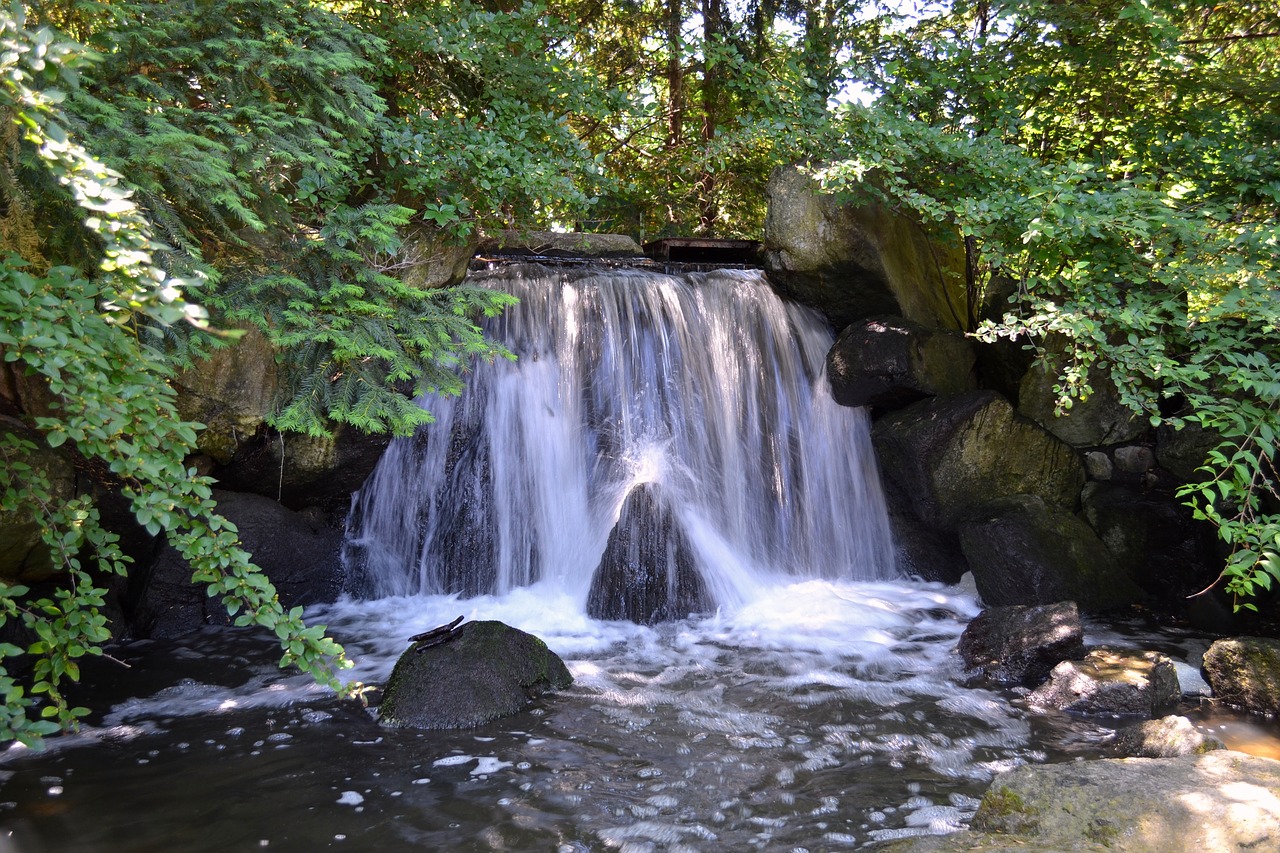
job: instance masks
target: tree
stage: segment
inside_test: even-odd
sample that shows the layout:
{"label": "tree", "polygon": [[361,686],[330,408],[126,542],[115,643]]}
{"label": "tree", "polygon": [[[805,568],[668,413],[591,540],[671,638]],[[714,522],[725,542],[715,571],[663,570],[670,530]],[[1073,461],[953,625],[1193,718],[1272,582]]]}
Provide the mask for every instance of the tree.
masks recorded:
{"label": "tree", "polygon": [[1199,427],[1222,439],[1201,468],[1205,478],[1181,490],[1199,517],[1213,523],[1232,550],[1222,575],[1240,603],[1280,578],[1280,536],[1275,449],[1280,427],[1280,277],[1276,264],[1280,205],[1280,147],[1277,143],[1274,93],[1280,90],[1280,35],[1269,30],[1261,7],[1246,3],[1208,8],[1195,3],[1100,0],[1090,3],[957,4],[877,38],[866,78],[883,93],[874,108],[848,107],[839,121],[843,153],[822,172],[833,186],[852,189],[869,176],[880,197],[956,229],[987,279],[1002,275],[1018,283],[1016,302],[1001,321],[983,325],[978,335],[1043,342],[1050,334],[1069,342],[1060,370],[1060,409],[1091,393],[1088,367],[1105,365],[1127,403],[1159,425]]}
{"label": "tree", "polygon": [[[323,635],[324,626],[304,627],[300,607],[286,613],[272,587],[237,544],[234,526],[215,513],[208,479],[185,467],[184,456],[195,447],[195,426],[179,419],[167,381],[172,367],[145,332],[146,323],[203,322],[203,312],[184,298],[186,283],[155,264],[160,247],[120,176],[92,157],[68,132],[59,104],[74,84],[85,54],[47,28],[28,29],[20,8],[0,10],[0,116],[22,129],[20,143],[84,214],[84,227],[99,247],[99,265],[91,274],[65,265],[51,265],[35,251],[29,260],[9,251],[0,261],[0,347],[4,360],[44,384],[50,399],[43,411],[26,411],[24,429],[8,430],[0,437],[0,509],[33,517],[63,579],[48,596],[18,584],[0,582],[0,623],[19,621],[30,639],[24,646],[0,642],[0,688],[6,701],[0,712],[0,738],[37,744],[42,736],[72,725],[87,709],[70,707],[61,689],[65,681],[79,679],[79,658],[100,654],[108,635],[100,578],[124,572],[128,561],[87,495],[59,500],[43,471],[29,462],[39,447],[73,447],[76,454],[105,466],[116,479],[138,522],[153,533],[166,532],[172,545],[192,564],[195,579],[223,600],[239,625],[257,625],[275,631],[285,650],[281,665],[296,664],[341,691],[335,670],[347,665],[339,646]],[[5,191],[10,219],[28,219],[27,201],[14,187]],[[32,661],[24,679],[10,669],[16,658]]]}

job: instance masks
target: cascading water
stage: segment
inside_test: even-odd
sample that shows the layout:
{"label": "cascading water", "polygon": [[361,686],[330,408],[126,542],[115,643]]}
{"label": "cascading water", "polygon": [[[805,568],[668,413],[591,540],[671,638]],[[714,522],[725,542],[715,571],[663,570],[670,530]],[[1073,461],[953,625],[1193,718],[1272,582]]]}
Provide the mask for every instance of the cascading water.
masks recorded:
{"label": "cascading water", "polygon": [[[381,728],[373,715],[278,667],[275,637],[217,628],[174,641],[128,641],[110,649],[129,671],[86,657],[82,665],[107,713],[40,756],[14,746],[0,757],[0,850],[43,851],[407,849],[579,853],[591,851],[849,850],[885,839],[958,830],[995,773],[1019,764],[1099,755],[1110,732],[1103,723],[1031,712],[1014,691],[968,688],[954,646],[979,604],[966,589],[893,577],[890,543],[862,414],[830,402],[822,369],[830,334],[809,312],[780,304],[755,273],[726,271],[688,276],[516,267],[484,277],[522,299],[490,332],[521,359],[476,367],[464,397],[428,403],[440,420],[415,439],[395,442],[353,506],[348,556],[364,580],[359,594],[307,610],[309,622],[325,624],[355,664],[348,676],[368,685],[384,684],[411,636],[456,618],[497,619],[536,635],[565,660],[576,683],[513,716],[473,730],[433,732]],[[595,584],[614,549],[624,562],[643,553],[680,586],[682,565],[691,564],[706,606],[657,608],[658,619],[594,618]]]}
{"label": "cascading water", "polygon": [[430,593],[499,594],[540,581],[583,601],[623,502],[637,485],[655,483],[692,545],[696,566],[715,606],[736,606],[754,598],[766,577],[874,580],[893,576],[892,546],[863,412],[835,405],[826,384],[824,365],[832,334],[817,313],[780,301],[759,272],[734,270],[672,275],[640,270],[558,269],[523,264],[483,274],[482,283],[508,291],[520,299],[489,331],[518,357],[476,367],[461,398],[424,401],[439,420],[415,438],[394,442],[356,500],[348,525],[347,560],[368,597]]}

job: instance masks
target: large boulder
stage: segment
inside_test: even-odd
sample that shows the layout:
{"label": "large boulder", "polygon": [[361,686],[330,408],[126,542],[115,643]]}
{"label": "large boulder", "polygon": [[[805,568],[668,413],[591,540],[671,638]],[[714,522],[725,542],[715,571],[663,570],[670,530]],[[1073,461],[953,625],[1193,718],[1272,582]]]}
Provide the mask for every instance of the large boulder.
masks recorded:
{"label": "large boulder", "polygon": [[1202,667],[1205,677],[1218,700],[1252,713],[1272,715],[1280,714],[1280,640],[1257,637],[1242,637],[1215,641],[1204,655]]}
{"label": "large boulder", "polygon": [[1051,507],[1073,511],[1085,481],[1084,467],[1073,449],[1040,427],[1015,417],[1011,404],[995,392],[982,391],[925,400],[879,419],[873,429],[873,439],[882,475],[904,494],[917,518],[937,528],[954,532],[962,520],[991,500],[1015,494],[1036,495]]}
{"label": "large boulder", "polygon": [[1076,447],[1091,447],[1116,444],[1134,439],[1147,429],[1146,419],[1122,403],[1114,383],[1099,369],[1091,369],[1087,378],[1094,391],[1086,399],[1073,399],[1071,408],[1061,414],[1055,412],[1058,395],[1054,388],[1059,382],[1057,369],[1041,361],[1030,368],[1021,381],[1018,397],[1018,413],[1039,424],[1064,441]]}
{"label": "large boulder", "polygon": [[624,501],[618,521],[610,532],[605,551],[594,574],[587,601],[587,613],[594,619],[627,620],[641,624],[653,624],[687,617],[691,613],[712,609],[714,605],[697,568],[692,545],[657,484],[646,483],[633,488]]}
{"label": "large boulder", "polygon": [[986,793],[970,826],[995,841],[1004,836],[1023,836],[1047,850],[1109,850],[1118,853],[1205,853],[1209,851],[1251,851],[1280,849],[1280,762],[1220,749],[1204,754],[1164,759],[1130,758],[1019,767],[998,777]]}
{"label": "large boulder", "polygon": [[929,396],[959,393],[974,389],[972,342],[959,333],[934,330],[897,317],[878,317],[853,323],[844,329],[828,354],[827,371],[835,401],[845,406],[869,406],[876,410],[896,409]]}
{"label": "large boulder", "polygon": [[434,729],[469,728],[520,712],[536,696],[570,686],[574,680],[561,659],[536,637],[496,621],[464,623],[439,643],[440,637],[419,640],[399,658],[388,681],[378,711],[380,724],[388,727]]}
{"label": "large boulder", "polygon": [[351,494],[359,489],[374,469],[390,441],[389,435],[370,435],[346,424],[335,427],[331,435],[322,437],[291,433],[283,434],[264,425],[255,433],[242,438],[235,455],[225,464],[214,467],[211,473],[225,489],[253,493],[271,498],[292,509],[299,510],[314,506],[343,513],[349,505]]}
{"label": "large boulder", "polygon": [[1138,715],[1151,719],[1173,707],[1181,698],[1181,689],[1175,667],[1167,657],[1155,652],[1133,652],[1099,648],[1091,651],[1080,661],[1063,661],[1054,667],[1047,682],[1027,696],[1028,704],[1083,714],[1122,716]]}
{"label": "large boulder", "polygon": [[783,295],[821,310],[838,330],[861,318],[882,314],[896,314],[928,327],[963,329],[968,315],[965,295],[963,253],[958,238],[930,233],[917,222],[877,204],[852,204],[822,192],[816,181],[792,166],[774,171],[766,188],[768,207],[765,224],[765,265],[771,282]]}
{"label": "large boulder", "polygon": [[899,509],[891,500],[889,517],[897,569],[904,576],[952,584],[958,583],[970,569],[961,551],[958,538],[955,534],[937,530],[920,521],[908,510]]}
{"label": "large boulder", "polygon": [[985,610],[971,621],[960,637],[958,650],[967,668],[975,671],[980,678],[1000,684],[1033,686],[1043,681],[1060,661],[1084,656],[1083,633],[1078,610],[1074,602],[1065,601],[1049,605],[1030,607],[1021,606],[997,607]]}
{"label": "large boulder", "polygon": [[1171,715],[1156,719],[1148,720],[1119,730],[1110,745],[1111,752],[1121,757],[1168,758],[1186,755],[1195,755],[1226,748],[1220,740],[1207,736],[1193,725],[1187,717]]}
{"label": "large boulder", "polygon": [[1081,496],[1084,517],[1120,567],[1149,595],[1175,603],[1208,586],[1216,576],[1221,564],[1214,527],[1195,520],[1190,509],[1168,494],[1146,491],[1134,486],[1110,482],[1091,482],[1085,486]]}
{"label": "large boulder", "polygon": [[230,461],[242,443],[254,436],[272,411],[278,380],[275,348],[257,328],[243,327],[239,339],[212,352],[175,377],[172,383],[177,393],[176,403],[179,414],[186,420],[202,423],[206,426],[197,436],[197,448],[216,463],[224,464]]}
{"label": "large boulder", "polygon": [[1118,566],[1091,528],[1074,514],[1049,505],[1037,495],[1016,494],[988,502],[959,525],[961,549],[973,571],[978,592],[988,606],[1047,604],[1064,600],[1074,600],[1086,611],[1108,610],[1143,600],[1143,592]]}
{"label": "large boulder", "polygon": [[[335,601],[343,589],[343,571],[340,558],[342,531],[325,526],[317,517],[294,512],[267,498],[252,494],[214,491],[218,512],[236,525],[241,543],[277,589],[281,603],[286,607]],[[192,569],[175,549],[165,543],[152,564],[130,581],[133,634],[158,638],[180,636],[208,624],[229,625],[229,618],[219,597],[210,597],[204,587],[191,583]]]}

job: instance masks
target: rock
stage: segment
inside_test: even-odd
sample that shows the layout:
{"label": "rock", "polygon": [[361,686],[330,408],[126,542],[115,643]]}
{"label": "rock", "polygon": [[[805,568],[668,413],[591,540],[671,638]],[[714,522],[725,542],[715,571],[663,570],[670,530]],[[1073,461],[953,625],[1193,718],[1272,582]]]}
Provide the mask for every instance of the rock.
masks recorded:
{"label": "rock", "polygon": [[953,534],[944,533],[933,529],[908,514],[895,512],[891,509],[889,517],[895,551],[895,563],[901,574],[927,581],[935,581],[951,584],[956,584],[969,569],[961,552],[958,538]]}
{"label": "rock", "polygon": [[[1035,360],[1034,348],[1028,346],[1025,338],[999,338],[992,342],[975,341],[977,369],[980,387],[997,391],[1016,405],[1022,380]],[[1006,276],[993,275],[984,290],[979,315],[980,320],[1002,321],[1006,313],[1014,311],[1021,296],[1019,282]]]}
{"label": "rock", "polygon": [[1064,441],[1076,447],[1091,447],[1115,444],[1131,440],[1142,434],[1147,427],[1146,420],[1123,404],[1113,382],[1099,369],[1091,367],[1088,380],[1094,391],[1087,399],[1073,399],[1071,408],[1061,415],[1056,414],[1057,396],[1054,386],[1060,382],[1055,368],[1046,369],[1045,364],[1035,364],[1025,374],[1019,388],[1018,413],[1036,422]]}
{"label": "rock", "polygon": [[1242,637],[1215,641],[1204,655],[1202,669],[1216,699],[1251,713],[1274,715],[1280,714],[1280,640],[1256,637]]}
{"label": "rock", "polygon": [[974,354],[971,342],[960,333],[932,330],[898,317],[879,317],[853,323],[843,330],[827,356],[827,371],[835,400],[845,406],[869,406],[876,410],[896,409],[926,397],[968,391],[974,388],[973,368]]}
{"label": "rock", "polygon": [[1049,681],[1027,696],[1028,704],[1084,714],[1139,715],[1150,718],[1174,706],[1180,698],[1181,692],[1175,668],[1168,658],[1156,652],[1127,652],[1099,648],[1091,651],[1080,661],[1063,661],[1053,668]]}
{"label": "rock", "polygon": [[[342,531],[323,527],[312,518],[292,511],[267,498],[252,494],[215,491],[217,511],[237,526],[239,538],[257,565],[273,583],[285,608],[334,601],[342,591],[343,573],[340,557]],[[225,625],[231,623],[219,597],[209,597],[204,587],[191,583],[192,570],[173,548],[165,544],[152,564],[135,579],[131,578],[131,603],[133,634],[157,638],[181,636],[207,624]]]}
{"label": "rock", "polygon": [[1084,611],[1106,610],[1142,600],[1142,590],[1121,570],[1094,531],[1078,517],[1046,502],[1037,495],[1016,494],[988,502],[959,525],[960,545],[967,561],[972,568],[981,598],[988,606],[1041,605],[1066,600],[1076,601]]}
{"label": "rock", "polygon": [[385,726],[430,729],[469,728],[520,712],[535,697],[571,686],[573,679],[561,659],[536,637],[496,621],[463,623],[449,641],[428,648],[425,641],[413,645],[399,658],[388,681],[378,710],[380,723]]}
{"label": "rock", "polygon": [[245,437],[235,455],[228,463],[214,468],[212,474],[226,490],[250,492],[271,498],[292,509],[299,510],[311,506],[320,506],[328,510],[345,511],[350,502],[351,494],[360,488],[374,468],[391,440],[389,435],[370,435],[348,425],[338,425],[328,438],[291,433],[284,435],[264,425],[256,434]]}
{"label": "rock", "polygon": [[[1129,758],[1019,767],[997,777],[983,798],[966,839],[972,846],[943,847],[938,850],[999,850],[1112,851],[1116,853],[1206,853],[1210,851],[1252,851],[1280,849],[1280,762],[1221,749],[1204,754],[1162,759]],[[1015,846],[1022,839],[1027,846]]]}
{"label": "rock", "polygon": [[197,434],[197,448],[217,463],[224,464],[231,460],[243,442],[252,438],[272,411],[278,380],[275,348],[257,328],[241,327],[242,337],[229,345],[211,352],[208,358],[200,360],[177,376],[172,383],[177,393],[176,406],[183,419],[204,424],[206,428]]}
{"label": "rock", "polygon": [[1142,474],[1153,468],[1155,464],[1155,458],[1153,453],[1149,448],[1137,445],[1117,447],[1113,452],[1116,468],[1123,472],[1133,474]]}
{"label": "rock", "polygon": [[814,180],[793,167],[774,170],[766,189],[768,207],[765,224],[765,265],[770,281],[783,295],[820,310],[838,330],[855,321],[880,314],[895,314],[931,328],[965,329],[968,315],[964,289],[964,256],[958,238],[929,233],[916,222],[875,204],[848,204],[822,193]]}
{"label": "rock", "polygon": [[424,289],[452,286],[461,283],[467,274],[469,263],[476,253],[479,241],[475,238],[460,241],[453,235],[431,226],[419,225],[406,232],[403,242],[404,259],[407,263],[402,273],[402,279],[408,286]]}
{"label": "rock", "polygon": [[[49,549],[42,540],[40,525],[30,512],[0,511],[0,581],[30,583],[47,580],[59,573],[53,565]],[[77,494],[76,472],[64,452],[48,447],[43,437],[28,429],[18,421],[8,418],[0,418],[0,433],[13,434],[31,441],[36,445],[35,451],[24,458],[12,460],[6,464],[21,462],[45,477],[50,487],[50,495],[55,501],[65,502]]]}
{"label": "rock", "polygon": [[550,257],[644,258],[644,250],[631,236],[619,234],[503,231],[481,240],[478,251],[481,255],[492,254]]}
{"label": "rock", "polygon": [[1182,482],[1192,482],[1203,478],[1203,473],[1196,470],[1206,462],[1207,454],[1221,443],[1222,437],[1214,431],[1207,430],[1195,423],[1188,422],[1179,430],[1168,424],[1161,425],[1157,430],[1156,456],[1160,465],[1171,473]]}
{"label": "rock", "polygon": [[627,620],[641,624],[653,624],[687,617],[691,613],[712,609],[714,605],[698,571],[691,543],[656,484],[646,483],[633,488],[624,501],[618,521],[610,533],[604,554],[594,574],[587,602],[587,614],[595,619]]}
{"label": "rock", "polygon": [[[955,531],[960,521],[993,499],[1020,493],[1035,495],[1052,507],[1073,511],[1085,479],[1082,463],[1073,449],[1036,425],[1016,418],[1008,401],[994,392],[982,391],[925,400],[879,419],[873,429],[873,440],[882,475],[904,494],[917,518],[940,530]],[[1050,603],[1046,601],[1006,601],[988,603]],[[1055,601],[1073,597],[1068,595],[1050,599]]]}
{"label": "rock", "polygon": [[1190,509],[1172,497],[1117,483],[1090,482],[1082,491],[1083,515],[1122,570],[1151,596],[1181,605],[1187,596],[1207,587],[1220,571],[1221,559],[1217,551],[1216,531],[1208,523],[1195,520]]}
{"label": "rock", "polygon": [[1001,684],[1034,686],[1044,680],[1055,665],[1065,659],[1084,657],[1083,633],[1078,610],[1074,602],[1066,601],[1048,605],[1031,607],[1017,606],[991,608],[983,612],[969,623],[960,637],[958,650],[967,668],[975,670],[980,678]]}
{"label": "rock", "polygon": [[1214,750],[1225,749],[1224,744],[1215,738],[1208,737],[1198,730],[1186,717],[1172,715],[1126,727],[1118,731],[1110,746],[1113,752],[1123,757],[1168,758],[1186,755],[1199,755]]}
{"label": "rock", "polygon": [[1087,475],[1090,480],[1106,481],[1111,479],[1113,471],[1113,464],[1107,453],[1100,451],[1092,451],[1084,455],[1084,461]]}

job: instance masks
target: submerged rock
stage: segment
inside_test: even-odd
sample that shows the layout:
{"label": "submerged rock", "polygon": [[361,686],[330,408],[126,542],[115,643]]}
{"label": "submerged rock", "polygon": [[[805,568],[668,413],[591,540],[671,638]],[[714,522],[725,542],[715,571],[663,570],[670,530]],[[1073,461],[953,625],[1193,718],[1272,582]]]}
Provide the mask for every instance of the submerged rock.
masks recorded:
{"label": "submerged rock", "polygon": [[1207,736],[1195,727],[1186,717],[1172,715],[1122,728],[1111,743],[1112,752],[1124,757],[1167,758],[1188,755],[1196,755],[1226,748],[1221,741]]}
{"label": "submerged rock", "polygon": [[1155,652],[1127,652],[1108,649],[1093,649],[1080,661],[1064,661],[1055,666],[1048,682],[1027,696],[1028,704],[1085,714],[1122,715],[1140,715],[1150,718],[1174,706],[1182,695],[1175,667],[1167,657]]}
{"label": "submerged rock", "polygon": [[540,694],[569,687],[574,681],[561,659],[539,638],[496,621],[468,622],[457,629],[448,641],[434,646],[423,640],[410,647],[398,660],[389,679],[379,707],[379,721],[383,726],[431,729],[468,728],[517,713]]}
{"label": "submerged rock", "polygon": [[1084,657],[1083,634],[1078,610],[1074,602],[1068,601],[1033,607],[1017,606],[990,608],[972,620],[960,637],[958,649],[967,667],[976,670],[979,677],[1001,684],[1020,684],[1032,686],[1044,680],[1055,665],[1066,659]]}
{"label": "submerged rock", "polygon": [[1203,672],[1217,699],[1251,713],[1274,715],[1280,714],[1280,640],[1255,637],[1242,637],[1215,641],[1203,657]]}
{"label": "submerged rock", "polygon": [[657,484],[645,483],[632,489],[623,504],[618,521],[610,533],[604,554],[594,574],[587,602],[587,614],[593,618],[607,620],[627,620],[641,624],[654,624],[686,617],[691,613],[711,609],[714,604],[697,569],[691,543]]}

